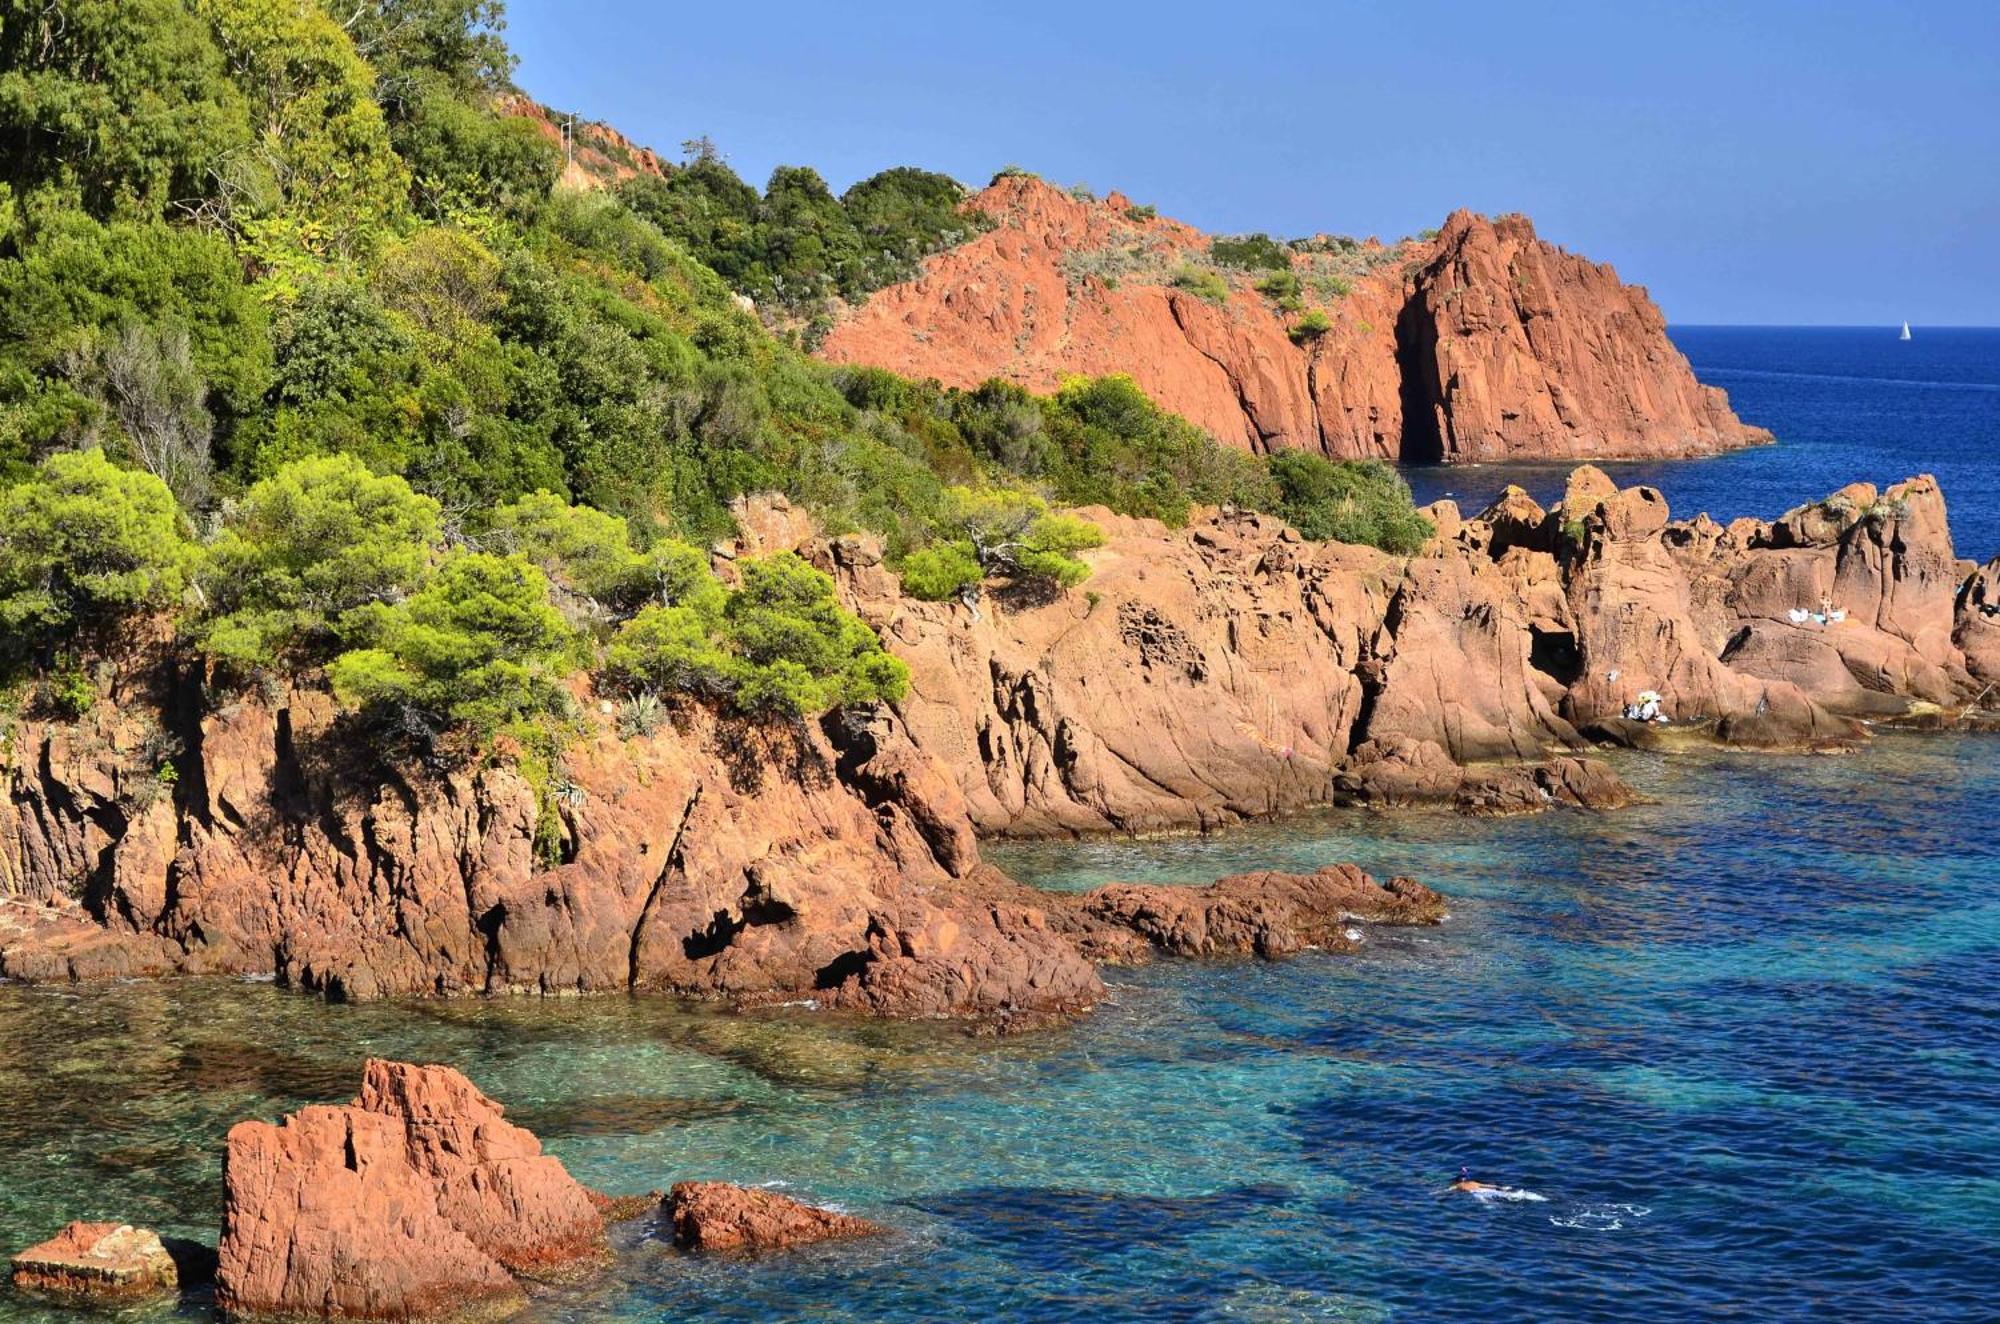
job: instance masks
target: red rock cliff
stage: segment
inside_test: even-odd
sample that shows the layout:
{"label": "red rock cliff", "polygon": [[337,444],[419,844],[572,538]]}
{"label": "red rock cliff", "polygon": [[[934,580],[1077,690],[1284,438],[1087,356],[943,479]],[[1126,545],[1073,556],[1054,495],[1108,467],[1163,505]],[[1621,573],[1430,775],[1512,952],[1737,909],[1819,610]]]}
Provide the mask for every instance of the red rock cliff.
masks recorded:
{"label": "red rock cliff", "polygon": [[1038,391],[1053,390],[1065,374],[1129,373],[1157,401],[1225,442],[1255,450],[1305,446],[1333,456],[1459,461],[1698,455],[1769,439],[1734,417],[1722,392],[1701,385],[1666,335],[1664,319],[1642,288],[1622,284],[1613,271],[1539,240],[1527,219],[1455,213],[1435,238],[1391,247],[1324,240],[1292,258],[1307,300],[1332,322],[1326,334],[1296,346],[1287,330],[1295,319],[1253,289],[1250,275],[1221,269],[1231,293],[1219,306],[1169,282],[1181,265],[1206,263],[1210,239],[1187,225],[1130,211],[1127,199],[1079,200],[1032,177],[1003,178],[967,203],[995,218],[997,228],[927,261],[916,280],[880,291],[835,328],[820,351],[830,361],[866,363],[963,387],[1001,376]]}

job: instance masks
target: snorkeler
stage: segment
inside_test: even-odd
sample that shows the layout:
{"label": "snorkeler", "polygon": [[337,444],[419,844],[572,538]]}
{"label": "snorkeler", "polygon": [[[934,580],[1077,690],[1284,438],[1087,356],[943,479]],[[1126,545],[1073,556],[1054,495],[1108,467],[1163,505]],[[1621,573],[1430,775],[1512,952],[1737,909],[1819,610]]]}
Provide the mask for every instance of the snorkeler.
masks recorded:
{"label": "snorkeler", "polygon": [[1469,1168],[1462,1166],[1457,1180],[1446,1189],[1453,1192],[1475,1193],[1497,1191],[1502,1189],[1491,1184],[1480,1182],[1470,1177]]}

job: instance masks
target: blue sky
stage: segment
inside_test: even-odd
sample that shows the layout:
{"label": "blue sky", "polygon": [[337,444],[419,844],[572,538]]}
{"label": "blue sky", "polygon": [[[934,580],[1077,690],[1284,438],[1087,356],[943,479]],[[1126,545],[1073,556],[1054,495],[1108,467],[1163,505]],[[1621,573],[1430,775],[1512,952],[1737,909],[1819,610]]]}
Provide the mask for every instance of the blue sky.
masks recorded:
{"label": "blue sky", "polygon": [[683,139],[706,132],[754,184],[779,163],[815,165],[836,189],[892,164],[924,165],[977,185],[1014,162],[1056,181],[1119,189],[1207,230],[1399,235],[1437,224],[1453,207],[1528,212],[1544,235],[1649,286],[1672,322],[2000,324],[2000,4],[1936,0],[1868,3],[1322,3],[1209,5],[1110,3],[649,3],[644,0],[509,0],[509,29],[523,87],[544,101],[611,123],[671,156]]}

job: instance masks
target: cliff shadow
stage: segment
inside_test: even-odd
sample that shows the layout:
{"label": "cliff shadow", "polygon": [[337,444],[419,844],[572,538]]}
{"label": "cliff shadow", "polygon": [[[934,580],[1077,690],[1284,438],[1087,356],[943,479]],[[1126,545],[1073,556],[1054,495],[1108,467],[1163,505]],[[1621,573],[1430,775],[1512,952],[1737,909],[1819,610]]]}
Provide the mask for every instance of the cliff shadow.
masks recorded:
{"label": "cliff shadow", "polygon": [[1438,465],[1444,462],[1445,448],[1433,383],[1437,382],[1434,327],[1414,296],[1405,302],[1396,325],[1396,352],[1402,420],[1402,431],[1398,462],[1408,465]]}

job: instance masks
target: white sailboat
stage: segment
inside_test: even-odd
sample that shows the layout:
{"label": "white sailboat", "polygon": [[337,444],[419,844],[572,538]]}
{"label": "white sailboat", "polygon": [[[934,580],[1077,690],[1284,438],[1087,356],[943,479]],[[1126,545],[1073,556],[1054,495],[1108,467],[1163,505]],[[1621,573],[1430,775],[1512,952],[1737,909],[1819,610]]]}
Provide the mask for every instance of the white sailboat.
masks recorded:
{"label": "white sailboat", "polygon": [[1899,341],[1909,341],[1912,339],[1910,325],[1906,320],[1902,325],[1901,331],[1899,337]]}

